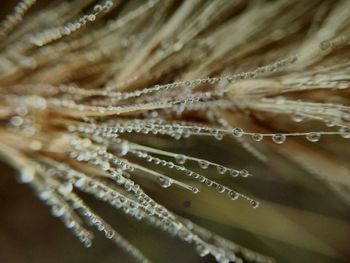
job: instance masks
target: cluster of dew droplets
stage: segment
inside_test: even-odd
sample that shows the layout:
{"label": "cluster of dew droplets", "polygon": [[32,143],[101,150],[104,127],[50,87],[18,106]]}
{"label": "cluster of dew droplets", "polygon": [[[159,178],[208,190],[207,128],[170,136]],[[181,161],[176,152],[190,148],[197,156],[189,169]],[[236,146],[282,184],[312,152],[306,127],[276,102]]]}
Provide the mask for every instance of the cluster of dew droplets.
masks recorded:
{"label": "cluster of dew droplets", "polygon": [[[51,184],[49,182],[54,180],[47,181],[44,177],[37,174],[35,180],[32,180],[30,183],[37,193],[40,200],[44,201],[47,205],[51,207],[51,211],[54,217],[58,217],[62,220],[65,225],[86,247],[90,247],[92,243],[93,236],[91,232],[85,229],[75,211],[67,203],[64,199],[64,194],[62,194],[62,190],[60,191]],[[40,169],[38,166],[37,168],[39,171]]]}
{"label": "cluster of dew droplets", "polygon": [[[111,204],[117,208],[123,208],[125,213],[134,214],[127,211],[133,210],[138,211],[141,207],[143,211],[138,219],[140,219],[144,217],[157,226],[179,237],[185,241],[190,243],[194,243],[200,256],[205,256],[211,254],[220,262],[227,262],[237,256],[230,254],[218,245],[211,244],[204,241],[191,229],[183,225],[174,217],[161,211],[163,209],[157,209],[152,212],[148,210],[142,202],[136,203],[99,180],[76,171],[63,164],[60,164],[53,160],[44,158],[41,165],[37,169],[43,178],[45,176],[45,183],[39,184],[37,180],[34,181],[42,200],[46,200],[47,203],[53,207],[53,214],[61,218],[65,223],[68,228],[72,230],[87,247],[91,246],[92,242],[92,234],[83,228],[77,214],[84,218],[90,225],[95,226],[97,230],[104,232],[104,235],[141,262],[149,262],[138,249],[134,247],[122,237],[100,217],[93,212],[90,208],[86,206],[82,200],[73,193],[73,186],[81,190],[94,195],[98,198]],[[74,215],[73,220],[71,214],[73,210]],[[61,197],[55,199],[55,195]],[[63,183],[59,182],[63,179]],[[236,253],[234,251],[229,253]]]}
{"label": "cluster of dew droplets", "polygon": [[[239,177],[237,176],[245,177],[252,176],[246,169],[238,170],[226,167],[222,165],[217,164],[204,159],[197,158],[190,156],[182,154],[177,154],[170,152],[157,149],[133,143],[128,143],[120,139],[119,140],[119,144],[129,144],[128,148],[130,149],[130,147],[135,150],[142,150],[146,152],[149,152],[167,156],[174,158],[178,164],[183,165],[188,161],[192,161],[197,162],[201,169],[206,169],[210,166],[215,167],[219,174],[223,175],[227,173],[234,177]],[[156,159],[154,162],[157,164],[161,164],[171,169],[176,168],[174,163],[170,162],[166,163],[164,160]],[[218,186],[218,189],[224,189],[220,186]],[[165,178],[161,178],[162,182],[166,179]],[[206,185],[211,184],[209,181]],[[148,159],[150,158],[152,157],[148,157]]]}
{"label": "cluster of dew droplets", "polygon": [[[87,151],[77,152],[71,152],[70,155],[71,157],[81,161],[86,161],[93,166],[99,168],[103,171],[108,172],[114,178],[116,183],[124,188],[128,192],[134,193],[137,197],[142,198],[144,195],[143,191],[141,191],[140,187],[131,180],[125,177],[124,172],[125,170],[133,171],[133,167],[129,164],[119,159],[116,159],[115,156],[109,153],[102,147],[98,151],[97,149],[97,154],[92,158],[88,159],[84,159]],[[115,165],[119,168],[117,170],[111,165]]]}
{"label": "cluster of dew droplets", "polygon": [[[178,164],[183,165],[187,162],[189,161],[196,162],[201,169],[206,169],[211,166],[215,168],[219,174],[223,175],[228,173],[229,174],[233,177],[239,177],[237,176],[246,177],[251,176],[251,175],[247,170],[241,169],[243,170],[238,170],[227,167],[207,160],[194,157],[182,154],[173,153],[171,152],[153,148],[148,146],[141,145],[134,143],[129,143],[129,148],[157,154],[170,157],[174,159]],[[174,164],[170,162],[167,166],[170,168],[174,168]],[[126,143],[125,141],[121,140],[120,139],[120,143],[122,144]]]}
{"label": "cluster of dew droplets", "polygon": [[[246,177],[250,175],[248,171],[244,170],[237,170],[229,168],[207,161],[207,160],[190,157],[182,154],[175,154],[171,155],[179,165],[176,165],[175,163],[163,160],[159,158],[154,157],[146,153],[151,148],[147,148],[146,152],[131,149],[139,149],[134,143],[132,148],[126,141],[120,141],[123,142],[119,144],[119,152],[121,156],[131,153],[136,154],[138,157],[143,158],[150,162],[173,169],[180,171],[202,183],[209,187],[215,187],[218,193],[222,193],[226,192],[230,199],[235,200],[241,197],[248,200],[253,208],[258,207],[258,202],[247,197],[241,194],[197,173],[183,166],[187,160],[195,160],[198,164],[201,169],[206,169],[210,166],[215,166],[219,174],[224,174],[228,173],[233,177],[241,176]],[[157,179],[161,186],[165,188],[169,187],[173,184],[173,180],[165,176],[160,175]],[[273,135],[272,138],[276,143],[283,143],[285,139],[285,135]],[[237,137],[243,136],[244,132],[241,128],[235,128],[232,130],[232,134]],[[262,135],[258,134],[254,134],[258,141],[261,140]],[[194,193],[200,192],[197,188],[191,188]],[[111,154],[107,153],[103,153],[105,157]],[[103,130],[106,131],[106,128]]]}
{"label": "cluster of dew droplets", "polygon": [[[144,121],[144,120],[137,119],[135,120],[123,121],[119,123],[110,124],[106,123],[100,125],[90,124],[69,125],[68,129],[73,132],[77,132],[87,134],[105,137],[110,139],[117,137],[122,134],[127,133],[155,134],[167,135],[176,139],[187,138],[194,135],[199,136],[211,136],[218,140],[222,139],[224,135],[228,135],[230,134],[236,138],[239,138],[243,136],[249,136],[253,141],[260,142],[266,137],[270,137],[275,144],[282,144],[286,141],[288,137],[304,137],[311,142],[318,142],[322,135],[340,135],[344,138],[349,138],[350,136],[349,128],[343,126],[339,131],[329,132],[308,132],[286,133],[263,133],[245,132],[242,128],[236,127],[231,129],[221,128],[216,128],[190,123],[168,123],[162,120],[157,119]],[[124,152],[127,153],[127,149],[124,146]]]}
{"label": "cluster of dew droplets", "polygon": [[[155,134],[167,134],[177,139],[190,134],[203,135],[209,135],[219,140],[226,134],[230,134],[235,137],[250,136],[253,140],[258,142],[262,141],[264,137],[271,137],[272,141],[277,144],[283,144],[286,140],[288,136],[305,136],[308,141],[313,142],[319,141],[322,133],[316,132],[298,133],[284,134],[286,133],[274,134],[269,134],[245,132],[242,128],[237,127],[232,129],[214,128],[202,126],[198,126],[186,123],[165,123],[161,120],[156,119],[153,121],[144,121],[140,120],[128,121],[124,124],[122,122],[117,125],[115,123],[113,126],[105,124],[101,126],[86,124],[76,126],[72,125],[68,128],[74,132],[78,132],[104,137],[108,139],[116,138],[123,133],[140,132],[146,134],[150,133]],[[255,208],[259,206],[258,202],[201,175],[183,166],[188,161],[196,161],[201,169],[206,169],[210,166],[216,167],[218,174],[229,174],[233,177],[241,176],[246,177],[250,175],[246,170],[237,170],[229,168],[201,159],[190,157],[183,154],[165,154],[165,155],[172,157],[179,165],[153,156],[148,153],[149,152],[163,155],[165,151],[153,151],[148,148],[140,148],[135,144],[129,143],[122,140],[117,144],[118,152],[118,156],[124,156],[131,153],[137,156],[155,164],[180,171],[209,187],[214,187],[220,193],[227,193],[230,199],[236,200],[240,197],[246,199],[250,202],[251,206]],[[158,174],[157,179],[158,183],[164,188],[172,186],[174,180],[166,176]],[[108,153],[99,154],[106,162],[111,161],[111,155]],[[190,189],[194,193],[200,192],[198,188],[186,186],[185,188]],[[108,165],[106,170],[110,170]]]}
{"label": "cluster of dew droplets", "polygon": [[[214,244],[221,248],[227,257],[229,258],[230,262],[241,262],[247,260],[248,262],[271,263],[276,262],[271,258],[267,257],[250,250],[242,247],[237,244],[233,243],[233,242],[215,234],[208,230],[200,226],[185,218],[181,218],[181,221],[192,231],[201,237],[204,241],[210,240]],[[207,254],[206,248],[198,244],[197,248],[198,252],[203,256]]]}
{"label": "cluster of dew droplets", "polygon": [[113,6],[113,1],[105,1],[103,5],[99,4],[95,5],[93,9],[89,14],[85,14],[75,21],[71,21],[62,26],[55,27],[47,29],[41,32],[31,35],[27,36],[28,42],[40,47],[49,44],[49,43],[70,35],[82,28],[88,23],[90,23],[96,20],[97,16],[104,12],[108,12]]}
{"label": "cluster of dew droplets", "polygon": [[94,195],[98,198],[108,202],[117,208],[123,208],[124,212],[133,216],[136,216],[136,218],[140,219],[143,217],[137,218],[140,216],[135,213],[140,208],[134,201],[112,187],[107,185],[105,182],[100,180],[96,178],[91,178],[84,174],[71,169],[63,165],[59,165],[58,170],[58,175],[67,181],[71,181],[74,186],[80,190]]}
{"label": "cluster of dew droplets", "polygon": [[[120,135],[134,133],[161,135],[167,135],[175,139],[187,138],[192,135],[201,136],[210,136],[221,141],[226,134],[235,137],[249,136],[254,141],[259,142],[268,136],[275,144],[283,144],[289,136],[304,136],[309,142],[318,142],[323,134],[333,134],[323,132],[285,133],[269,134],[246,132],[241,128],[226,129],[222,127],[212,127],[194,123],[139,120],[124,116],[104,123],[102,118],[95,123],[78,123],[77,118],[68,125],[68,133],[107,140],[106,144],[92,142],[88,139],[74,139],[71,144],[73,151],[69,149],[67,155],[75,161],[85,164],[91,168],[96,168],[107,176],[109,181],[80,173],[68,167],[55,163],[47,171],[38,166],[38,178],[22,178],[31,182],[42,200],[52,207],[53,215],[61,218],[67,227],[71,229],[86,246],[91,246],[92,235],[83,228],[77,214],[81,215],[88,223],[105,233],[106,237],[113,240],[142,262],[148,262],[140,253],[121,238],[106,222],[87,207],[73,192],[74,188],[81,190],[109,203],[137,219],[146,218],[152,223],[188,242],[193,240],[200,255],[204,256],[210,253],[220,262],[225,263],[231,260],[239,263],[240,258],[230,257],[220,248],[202,241],[195,235],[196,231],[181,222],[173,214],[150,198],[129,176],[137,169],[147,172],[145,168],[140,167],[126,159],[131,154],[147,161],[185,174],[207,186],[215,188],[218,193],[226,193],[231,200],[243,198],[249,201],[252,207],[258,207],[258,202],[185,167],[186,162],[196,162],[201,170],[213,168],[221,175],[248,177],[249,171],[232,169],[206,160],[185,155],[161,151],[130,143],[124,140],[114,142],[115,149],[110,149],[110,142]],[[254,70],[229,76],[181,81],[128,92],[115,92],[119,86],[111,81],[100,89],[86,89],[78,87],[58,87],[59,92],[53,96],[43,100],[50,110],[61,112],[63,108],[67,115],[71,114],[75,117],[84,114],[95,116],[119,115],[123,113],[134,113],[140,110],[153,109],[163,113],[167,110],[171,113],[177,111],[179,118],[185,109],[196,109],[208,111],[200,106],[206,104],[211,109],[218,107],[220,100],[227,91],[228,82],[252,79],[258,76],[275,72],[279,69],[296,61],[298,57],[294,56]],[[25,36],[26,44],[42,46],[69,36],[93,22],[102,14],[112,9],[113,1],[102,1],[92,7],[92,11],[60,26],[49,28],[36,34]],[[4,27],[0,28],[0,36],[11,29],[20,21],[27,10],[35,1],[31,0],[23,0],[15,9],[14,15]],[[199,188],[189,187],[170,177],[154,172],[147,171],[157,179],[161,187],[165,189],[177,184],[198,194]],[[15,127],[22,127],[23,118],[15,115],[9,122]],[[134,17],[141,16],[140,10],[154,6],[157,1],[150,1],[141,9],[133,10]],[[345,138],[350,138],[350,133],[348,127],[341,127],[338,134]],[[113,21],[108,27],[121,27],[131,20]],[[214,89],[209,92],[196,92],[195,88],[204,85]],[[295,122],[302,122],[306,116],[301,113],[292,117]],[[102,97],[100,104],[88,103],[93,96]],[[160,92],[173,92],[174,96],[166,96],[158,102]],[[173,158],[174,163],[150,154],[162,155]],[[32,143],[31,150],[38,150],[42,147]],[[335,42],[328,41],[321,46],[333,46]],[[185,87],[190,91],[186,96],[182,96]],[[122,83],[120,87],[129,85],[131,83]],[[23,96],[22,100],[28,102],[28,98]],[[73,100],[77,97],[82,101]],[[176,94],[176,89],[181,91]],[[194,227],[199,232],[204,232]],[[221,82],[225,84],[220,87]]]}
{"label": "cluster of dew droplets", "polygon": [[[92,188],[94,192],[100,199],[115,201],[119,194],[113,191],[114,195],[110,200],[106,196],[108,192],[99,190],[96,188],[97,184],[91,185],[92,181],[88,182],[89,177],[73,170],[64,165],[59,164],[54,166],[46,168],[45,165],[38,165],[38,170],[42,176],[47,175],[50,177],[43,178],[44,182],[39,188],[37,183],[33,184],[39,193],[39,197],[44,200],[49,204],[54,204],[53,209],[53,215],[60,217],[64,221],[66,226],[83,242],[85,246],[90,247],[92,244],[92,234],[84,229],[81,225],[81,219],[77,216],[83,217],[88,224],[95,227],[99,231],[104,233],[106,238],[110,239],[116,244],[131,255],[140,262],[150,262],[142,253],[119,234],[107,223],[90,209],[77,195],[72,192],[72,185],[73,185],[79,189],[89,192],[88,188]],[[61,203],[58,209],[55,203],[56,199],[61,201]],[[59,179],[65,179],[66,183],[62,184],[60,183]],[[125,207],[129,204],[125,202],[120,205]],[[67,221],[71,218],[73,213],[73,220]],[[51,159],[49,163],[54,164]],[[67,188],[67,184],[70,184],[71,186]],[[44,185],[46,189],[42,190]],[[123,210],[127,213],[126,209]]]}
{"label": "cluster of dew droplets", "polygon": [[[130,150],[130,152],[136,156],[149,162],[169,168],[180,172],[192,178],[209,187],[213,187],[220,193],[226,192],[228,196],[231,200],[237,200],[238,198],[242,198],[248,200],[253,208],[257,208],[260,204],[258,202],[250,198],[227,187],[215,181],[208,178],[189,169],[182,165],[178,165],[170,161],[167,161],[151,155],[146,152],[137,150]],[[205,160],[199,160],[198,165],[203,169],[207,169],[212,163]],[[248,171],[244,170],[239,171],[235,170],[231,170],[236,176],[240,175],[244,177],[250,176],[249,175]],[[174,160],[180,160],[181,164],[186,162],[186,155],[176,155]],[[229,169],[222,166],[217,166],[219,171],[222,173],[224,173]],[[165,181],[168,184],[168,182],[163,177],[161,180],[163,185]],[[197,193],[194,187],[193,192]]]}

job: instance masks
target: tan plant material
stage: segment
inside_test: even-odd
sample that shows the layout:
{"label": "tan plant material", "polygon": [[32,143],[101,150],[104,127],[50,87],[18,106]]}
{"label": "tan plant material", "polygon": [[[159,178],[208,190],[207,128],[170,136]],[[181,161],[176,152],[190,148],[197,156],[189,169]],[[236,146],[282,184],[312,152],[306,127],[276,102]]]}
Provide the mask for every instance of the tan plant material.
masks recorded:
{"label": "tan plant material", "polygon": [[350,1],[299,1],[295,0],[269,1],[222,0],[214,1],[79,1],[56,1],[31,12],[31,8],[37,1],[24,0],[19,2],[11,13],[0,23],[0,157],[18,170],[20,181],[33,187],[41,200],[51,207],[53,215],[59,218],[86,247],[91,246],[93,237],[87,225],[94,226],[138,261],[150,262],[143,254],[86,205],[78,193],[85,192],[121,210],[135,219],[145,221],[194,246],[200,256],[213,255],[218,262],[270,262],[274,260],[244,248],[209,231],[178,215],[147,194],[148,189],[139,182],[140,178],[157,182],[162,189],[172,187],[198,195],[206,187],[215,189],[218,195],[223,195],[232,200],[246,200],[254,209],[260,205],[257,200],[228,186],[206,170],[214,169],[223,177],[249,177],[252,172],[172,150],[174,144],[190,141],[194,137],[213,137],[219,145],[223,140],[234,140],[254,158],[269,164],[269,152],[275,152],[286,157],[329,184],[330,188],[349,203],[350,171],[335,151],[319,151],[317,147],[324,140],[337,143],[340,148],[346,145],[345,139],[350,138],[349,86],[350,82]]}

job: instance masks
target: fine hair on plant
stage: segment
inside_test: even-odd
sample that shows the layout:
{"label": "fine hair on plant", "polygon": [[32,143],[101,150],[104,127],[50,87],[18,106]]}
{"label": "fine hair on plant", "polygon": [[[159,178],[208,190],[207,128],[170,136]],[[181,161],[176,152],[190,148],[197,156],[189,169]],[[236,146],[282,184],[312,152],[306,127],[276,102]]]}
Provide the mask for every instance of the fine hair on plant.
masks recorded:
{"label": "fine hair on plant", "polygon": [[325,148],[334,141],[345,146],[350,136],[350,108],[349,104],[350,70],[350,1],[287,1],[224,0],[212,1],[170,1],[152,0],[146,1],[98,0],[48,1],[20,0],[0,24],[0,159],[17,170],[19,182],[29,184],[37,195],[75,236],[88,248],[92,245],[94,227],[139,262],[152,262],[145,254],[125,238],[89,206],[80,193],[85,193],[127,214],[131,220],[139,220],[187,243],[195,249],[201,257],[211,255],[219,263],[238,262],[274,262],[274,259],[239,245],[208,230],[170,208],[149,193],[147,181],[156,182],[159,188],[172,188],[199,196],[206,187],[232,201],[245,202],[253,209],[264,209],[259,199],[226,183],[231,180],[254,180],[253,172],[239,163],[225,163],[181,150],[181,145],[201,137],[202,141],[215,141],[218,146],[232,140],[240,151],[245,151],[260,162],[269,165],[271,151],[289,159],[321,180],[325,181],[334,193],[349,202],[349,181],[345,175],[336,173],[330,180],[333,166],[312,154],[307,154],[307,149]]}

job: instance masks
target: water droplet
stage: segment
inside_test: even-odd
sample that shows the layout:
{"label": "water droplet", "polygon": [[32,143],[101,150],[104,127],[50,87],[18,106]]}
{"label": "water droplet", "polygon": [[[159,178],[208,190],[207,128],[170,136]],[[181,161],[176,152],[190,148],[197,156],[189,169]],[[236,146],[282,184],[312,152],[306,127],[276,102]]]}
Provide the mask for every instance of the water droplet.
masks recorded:
{"label": "water droplet", "polygon": [[79,178],[74,184],[75,186],[79,188],[85,185],[86,181],[86,179],[84,178]]}
{"label": "water droplet", "polygon": [[105,235],[108,239],[112,239],[114,235],[114,231],[112,230],[107,230],[105,231]]}
{"label": "water droplet", "polygon": [[89,240],[85,240],[83,243],[85,246],[86,247],[88,248],[92,246],[92,242]]}
{"label": "water droplet", "polygon": [[239,137],[243,136],[244,132],[243,129],[239,128],[234,128],[233,130],[232,128],[232,133],[235,137]]}
{"label": "water droplet", "polygon": [[198,134],[202,132],[202,128],[197,126],[198,127],[194,127],[192,131],[194,134]]}
{"label": "water droplet", "polygon": [[201,168],[203,169],[207,169],[209,166],[209,162],[208,162],[204,160],[200,160],[198,163]]}
{"label": "water droplet", "polygon": [[283,134],[274,134],[272,137],[273,142],[275,142],[277,144],[281,144],[285,142],[286,138],[287,137]]}
{"label": "water droplet", "polygon": [[252,139],[255,141],[261,141],[263,139],[263,135],[258,133],[256,133],[252,135]]}
{"label": "water droplet", "polygon": [[206,179],[205,182],[208,187],[212,186],[213,185],[213,181],[212,181],[208,179]]}
{"label": "water droplet", "polygon": [[19,181],[22,183],[31,183],[29,182],[33,181],[34,177],[34,173],[26,171],[25,169],[20,175],[19,177]]}
{"label": "water droplet", "polygon": [[181,154],[177,154],[175,157],[176,162],[180,164],[184,164],[186,161],[186,157],[185,156]]}
{"label": "water droplet", "polygon": [[22,125],[24,121],[25,120],[21,117],[19,116],[15,116],[11,118],[10,121],[11,125],[15,126],[17,127]]}
{"label": "water droplet", "polygon": [[91,14],[87,16],[88,20],[90,21],[94,21],[96,18],[96,16],[92,14]]}
{"label": "water droplet", "polygon": [[220,193],[223,193],[225,191],[225,187],[219,184],[216,186],[216,190]]}
{"label": "water droplet", "polygon": [[200,175],[198,178],[199,181],[203,183],[207,180],[206,179],[205,177]]}
{"label": "water droplet", "polygon": [[243,169],[239,171],[239,175],[243,177],[248,177],[249,176],[249,172],[246,170]]}
{"label": "water droplet", "polygon": [[166,188],[170,187],[172,185],[172,181],[169,179],[165,177],[161,176],[159,176],[158,179],[158,181],[161,186],[161,187]]}
{"label": "water droplet", "polygon": [[40,200],[49,200],[47,199],[51,198],[51,191],[44,191],[40,192],[38,196]]}
{"label": "water droplet", "polygon": [[212,129],[210,129],[210,134],[215,137],[215,135],[216,137],[218,133],[219,135],[219,130],[214,128]]}
{"label": "water droplet", "polygon": [[188,242],[192,239],[192,234],[186,229],[180,229],[178,233],[179,238]]}
{"label": "water droplet", "polygon": [[62,185],[58,188],[59,193],[65,196],[66,195],[67,195],[72,192],[73,188],[73,185],[71,183],[67,183]]}
{"label": "water droplet", "polygon": [[230,175],[233,177],[238,177],[239,175],[239,171],[235,170],[230,170]]}
{"label": "water droplet", "polygon": [[167,162],[166,166],[171,169],[174,168],[175,164],[171,162]]}
{"label": "water droplet", "polygon": [[70,229],[71,227],[72,229],[75,225],[76,224],[74,220],[72,219],[69,219],[65,220],[65,226]]}
{"label": "water droplet", "polygon": [[100,166],[101,164],[101,169],[104,171],[108,171],[106,170],[110,169],[110,164],[107,162],[101,162]]}
{"label": "water droplet", "polygon": [[200,257],[204,257],[208,255],[210,251],[209,250],[206,246],[202,244],[198,244],[196,247],[196,249]]}
{"label": "water droplet", "polygon": [[99,231],[103,231],[104,229],[104,228],[103,224],[99,221],[95,223],[96,226]]}
{"label": "water droplet", "polygon": [[102,11],[103,7],[101,5],[97,4],[98,5],[95,5],[93,9],[94,9],[94,11],[98,12]]}
{"label": "water droplet", "polygon": [[258,208],[259,206],[259,202],[255,200],[250,200],[250,205],[254,208]]}
{"label": "water droplet", "polygon": [[129,144],[126,142],[122,142],[120,145],[119,151],[119,155],[121,156],[125,156],[129,151]]}
{"label": "water droplet", "polygon": [[295,113],[297,114],[292,115],[292,120],[298,123],[304,121],[304,116],[301,114]]}
{"label": "water droplet", "polygon": [[63,215],[65,211],[64,207],[63,207],[59,205],[54,205],[53,207],[52,205],[51,211],[53,216],[58,217],[62,216]]}
{"label": "water droplet", "polygon": [[318,142],[320,139],[320,135],[321,137],[320,133],[312,132],[310,134],[309,132],[306,136],[306,139],[311,142]]}
{"label": "water droplet", "polygon": [[190,170],[186,169],[185,171],[186,175],[191,177],[191,175],[192,177],[194,173]]}
{"label": "water droplet", "polygon": [[215,258],[217,262],[222,263],[228,263],[230,262],[229,259],[228,260],[225,256],[225,252],[223,251],[220,253],[215,255]]}
{"label": "water droplet", "polygon": [[219,132],[214,135],[215,139],[220,140],[222,140],[224,135],[223,133]]}
{"label": "water droplet", "polygon": [[328,121],[325,123],[327,127],[334,127],[335,125],[336,124],[331,121]]}
{"label": "water droplet", "polygon": [[224,174],[227,172],[227,168],[226,168],[223,166],[217,166],[217,170],[219,172],[217,173]]}
{"label": "water droplet", "polygon": [[343,133],[341,135],[341,137],[348,139],[350,138],[350,129],[345,127],[343,127],[339,129],[339,132]]}
{"label": "water droplet", "polygon": [[239,198],[239,194],[232,190],[231,189],[228,193],[228,195],[231,199],[232,200],[237,200]]}
{"label": "water droplet", "polygon": [[155,211],[154,207],[150,205],[149,204],[146,208],[146,213],[147,211],[148,215],[154,215]]}
{"label": "water droplet", "polygon": [[193,187],[192,186],[191,191],[195,194],[199,193],[199,189],[195,187]]}

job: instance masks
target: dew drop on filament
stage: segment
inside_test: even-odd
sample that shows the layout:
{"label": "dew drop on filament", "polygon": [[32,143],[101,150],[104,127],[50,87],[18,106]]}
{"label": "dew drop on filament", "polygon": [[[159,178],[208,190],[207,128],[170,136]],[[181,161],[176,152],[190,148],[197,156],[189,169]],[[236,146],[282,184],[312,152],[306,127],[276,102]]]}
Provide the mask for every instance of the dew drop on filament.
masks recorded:
{"label": "dew drop on filament", "polygon": [[209,187],[213,185],[213,181],[206,179],[205,182],[205,184]]}
{"label": "dew drop on filament", "polygon": [[108,230],[105,232],[105,236],[109,239],[112,239],[114,235],[114,231],[112,230]]}
{"label": "dew drop on filament", "polygon": [[220,140],[222,140],[224,135],[222,134],[224,133],[219,132],[218,133],[214,135],[215,139]]}
{"label": "dew drop on filament", "polygon": [[58,188],[59,193],[65,196],[66,195],[67,195],[72,192],[73,188],[72,184],[71,183],[67,183],[62,185]]}
{"label": "dew drop on filament", "polygon": [[231,176],[234,177],[238,177],[239,173],[239,171],[235,170],[231,170],[230,173]]}
{"label": "dew drop on filament", "polygon": [[207,169],[209,166],[209,162],[208,162],[204,160],[200,160],[198,163],[201,168],[203,169]]}
{"label": "dew drop on filament", "polygon": [[129,146],[127,142],[122,142],[124,143],[121,143],[119,151],[119,155],[121,156],[125,156],[129,151]]}
{"label": "dew drop on filament", "polygon": [[191,191],[195,194],[199,193],[199,189],[195,187],[193,187],[192,186]]}
{"label": "dew drop on filament", "polygon": [[243,129],[239,128],[236,128],[232,129],[232,134],[236,137],[242,137],[244,133]]}
{"label": "dew drop on filament", "polygon": [[292,116],[292,120],[295,122],[299,123],[303,121],[304,120],[304,116],[300,114],[295,114]]}
{"label": "dew drop on filament", "polygon": [[239,198],[239,194],[232,190],[228,192],[228,194],[231,200],[237,200]]}
{"label": "dew drop on filament", "polygon": [[258,208],[259,206],[259,202],[255,200],[250,200],[250,205],[254,208]]}
{"label": "dew drop on filament", "polygon": [[180,164],[184,164],[186,161],[186,157],[185,156],[181,154],[177,154],[175,157],[176,162]]}
{"label": "dew drop on filament", "polygon": [[161,186],[161,187],[166,188],[170,187],[172,184],[171,180],[162,176],[159,176],[158,179],[158,181]]}
{"label": "dew drop on filament", "polygon": [[283,134],[276,134],[272,136],[273,143],[274,142],[277,144],[281,144],[285,142],[286,138],[287,137]]}
{"label": "dew drop on filament", "polygon": [[62,206],[57,205],[53,205],[55,206],[52,206],[51,211],[53,216],[58,217],[62,216],[64,214],[65,210]]}
{"label": "dew drop on filament", "polygon": [[335,123],[334,123],[331,121],[326,121],[326,123],[325,123],[327,127],[331,127],[329,128],[334,127],[336,126]]}
{"label": "dew drop on filament", "polygon": [[226,168],[223,166],[218,166],[217,169],[218,173],[221,174],[225,174],[227,172],[227,168]]}
{"label": "dew drop on filament", "polygon": [[85,246],[86,247],[88,248],[92,246],[92,242],[89,240],[85,240],[83,243]]}
{"label": "dew drop on filament", "polygon": [[341,138],[342,137],[346,139],[349,139],[350,137],[350,129],[346,127],[343,127],[339,129],[339,132],[343,133],[341,134]]}
{"label": "dew drop on filament", "polygon": [[248,177],[249,176],[249,172],[246,170],[243,169],[239,171],[239,175],[243,177]]}
{"label": "dew drop on filament", "polygon": [[203,183],[207,180],[206,179],[205,177],[200,175],[198,178],[199,181]]}
{"label": "dew drop on filament", "polygon": [[252,139],[255,141],[259,142],[260,141],[263,139],[263,135],[258,133],[256,133],[252,135]]}
{"label": "dew drop on filament", "polygon": [[201,244],[198,244],[196,247],[196,249],[200,257],[204,257],[209,254],[209,252],[208,248]]}
{"label": "dew drop on filament", "polygon": [[216,187],[216,189],[219,193],[223,193],[225,190],[225,189],[222,185],[218,184]]}
{"label": "dew drop on filament", "polygon": [[320,139],[320,135],[321,137],[320,133],[312,132],[310,134],[309,132],[306,136],[306,139],[311,142],[318,142]]}

